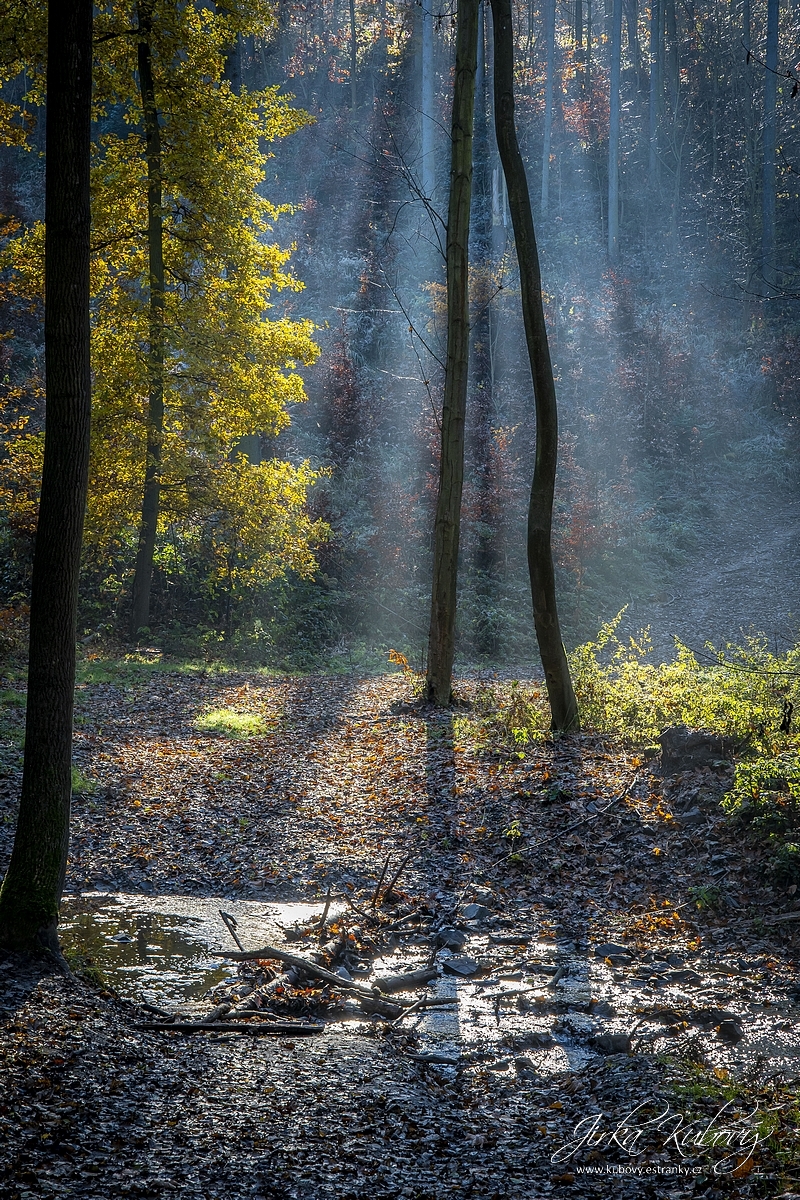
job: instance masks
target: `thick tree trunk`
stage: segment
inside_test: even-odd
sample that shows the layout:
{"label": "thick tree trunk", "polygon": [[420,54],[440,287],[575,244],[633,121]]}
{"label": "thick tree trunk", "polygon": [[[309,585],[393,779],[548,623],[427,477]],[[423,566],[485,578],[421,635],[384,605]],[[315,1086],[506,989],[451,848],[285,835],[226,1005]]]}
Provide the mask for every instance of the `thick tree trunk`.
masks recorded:
{"label": "thick tree trunk", "polygon": [[555,593],[555,579],[551,543],[552,517],[558,446],[557,403],[542,298],[540,268],[525,168],[518,145],[514,114],[513,73],[513,36],[511,0],[492,0],[495,36],[495,116],[498,145],[505,174],[519,266],[524,325],[535,395],[537,430],[535,466],[528,515],[528,557],[536,634],[545,674],[554,730],[565,732],[579,729],[579,716],[561,636]]}
{"label": "thick tree trunk", "polygon": [[144,120],[148,177],[149,337],[148,354],[148,375],[149,389],[145,477],[141,520],[133,589],[130,633],[133,638],[150,623],[150,597],[160,501],[160,476],[164,412],[164,300],[165,288],[163,248],[161,137],[153,77],[150,39],[152,30],[153,0],[141,0],[137,7],[139,27],[138,60],[140,90]]}
{"label": "thick tree trunk", "polygon": [[613,0],[612,17],[609,140],[608,171],[608,251],[609,259],[613,262],[617,261],[619,246],[619,148],[620,126],[620,88],[622,25],[622,0]]}
{"label": "thick tree trunk", "polygon": [[88,478],[91,399],[90,368],[89,279],[90,218],[89,179],[92,48],[92,0],[71,0],[70,4],[50,1],[48,25],[45,283],[46,431],[40,508],[33,568],[25,751],[20,809],[12,855],[0,894],[0,945],[29,953],[46,948],[58,955],[57,918],[65,874],[69,836],[77,600],[81,545]]}
{"label": "thick tree trunk", "polygon": [[436,517],[431,613],[426,687],[429,699],[440,705],[447,705],[451,697],[461,505],[464,468],[465,413],[469,355],[469,235],[472,180],[472,143],[478,32],[479,0],[459,0],[451,136],[451,167],[446,254],[447,292],[447,354],[442,418],[440,470]]}

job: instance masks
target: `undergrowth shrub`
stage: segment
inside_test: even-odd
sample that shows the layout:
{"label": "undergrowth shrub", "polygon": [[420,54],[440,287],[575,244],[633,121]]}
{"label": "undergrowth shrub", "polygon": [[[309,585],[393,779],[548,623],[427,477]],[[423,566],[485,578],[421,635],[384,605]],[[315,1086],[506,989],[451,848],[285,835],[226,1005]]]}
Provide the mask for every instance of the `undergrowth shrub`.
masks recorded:
{"label": "undergrowth shrub", "polygon": [[768,853],[768,867],[778,883],[785,884],[800,883],[800,754],[785,753],[771,757],[762,757],[736,765],[733,789],[722,800],[723,807],[728,814],[746,828],[752,840],[764,844]]}
{"label": "undergrowth shrub", "polygon": [[800,746],[788,706],[797,704],[800,693],[800,645],[778,655],[769,650],[765,637],[749,636],[741,647],[729,644],[718,650],[708,643],[700,655],[676,640],[676,657],[669,663],[652,662],[652,646],[646,629],[624,643],[616,634],[624,612],[624,608],[613,620],[602,626],[596,638],[578,647],[568,656],[584,729],[618,734],[643,744],[652,743],[666,727],[681,724],[735,738],[743,750],[770,754]]}

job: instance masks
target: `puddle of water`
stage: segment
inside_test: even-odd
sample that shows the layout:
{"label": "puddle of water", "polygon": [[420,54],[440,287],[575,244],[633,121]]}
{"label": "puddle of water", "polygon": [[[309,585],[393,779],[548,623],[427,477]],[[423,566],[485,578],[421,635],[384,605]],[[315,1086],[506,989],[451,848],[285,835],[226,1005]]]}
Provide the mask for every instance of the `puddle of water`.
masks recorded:
{"label": "puddle of water", "polygon": [[[770,990],[752,976],[721,980],[712,976],[712,963],[694,963],[703,980],[695,988],[665,982],[654,987],[631,970],[613,971],[600,959],[573,954],[574,948],[543,940],[531,942],[525,954],[530,964],[508,979],[480,977],[474,980],[443,974],[425,994],[453,1000],[453,1007],[425,1009],[407,1023],[420,1036],[420,1049],[460,1057],[490,1051],[514,1073],[514,1041],[534,1032],[551,1034],[553,1045],[525,1047],[521,1052],[542,1076],[578,1070],[596,1053],[591,1040],[595,1033],[633,1033],[645,1052],[680,1049],[655,1013],[669,1008],[691,1022],[691,1014],[704,1007],[729,1010],[737,1016],[745,1036],[736,1046],[725,1042],[713,1029],[690,1027],[690,1036],[698,1037],[705,1061],[738,1072],[755,1064],[761,1072],[800,1076],[800,1042],[796,1036],[798,1010],[778,984]],[[243,945],[285,944],[284,930],[320,916],[322,904],[271,904],[254,901],[94,892],[64,899],[61,926],[66,947],[89,955],[115,989],[126,998],[193,1013],[209,1009],[204,995],[223,981],[237,982],[236,967],[222,963],[214,954],[234,948],[218,910],[234,916]],[[424,965],[428,949],[405,947],[374,961],[375,974],[393,974]],[[569,973],[551,988],[546,974],[536,974],[536,964],[559,962]],[[483,945],[478,937],[470,951],[480,955]],[[517,1004],[518,993],[526,992],[526,1002]]]}
{"label": "puddle of water", "polygon": [[219,915],[220,908],[236,919],[238,937],[247,948],[284,941],[283,929],[321,913],[322,905],[276,904],[208,898],[169,896],[163,897],[91,892],[64,898],[59,929],[66,948],[88,955],[114,989],[127,999],[148,1002],[167,1009],[179,1005],[184,1009],[196,1007],[206,992],[228,978],[238,979],[230,965],[222,965],[214,953],[233,949],[232,941]]}

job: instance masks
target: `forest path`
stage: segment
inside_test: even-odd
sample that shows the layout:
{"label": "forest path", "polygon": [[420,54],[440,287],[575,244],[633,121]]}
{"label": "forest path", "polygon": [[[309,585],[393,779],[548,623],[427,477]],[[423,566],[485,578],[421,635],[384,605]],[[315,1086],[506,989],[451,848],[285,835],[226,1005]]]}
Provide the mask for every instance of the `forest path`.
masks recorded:
{"label": "forest path", "polygon": [[650,625],[655,647],[662,656],[671,656],[674,635],[693,648],[700,649],[709,641],[718,646],[730,641],[739,645],[750,632],[761,632],[782,651],[797,638],[800,627],[800,498],[778,487],[747,500],[745,496],[721,497],[703,523],[684,565],[676,569],[668,589],[669,595],[655,602],[630,604],[625,627]]}
{"label": "forest path", "polygon": [[[416,705],[404,677],[283,679],[245,672],[215,676],[142,671],[133,683],[86,685],[81,694],[78,748],[83,769],[103,786],[77,799],[69,887],[137,893],[145,910],[148,898],[232,902],[319,901],[328,887],[367,906],[388,854],[395,865],[412,856],[398,885],[402,901],[462,927],[481,969],[474,980],[450,981],[458,1009],[443,1029],[427,1016],[389,1033],[382,1022],[335,1023],[320,1038],[191,1038],[139,1030],[137,1006],[81,985],[24,974],[12,960],[1,964],[0,1194],[12,1200],[70,1195],[86,1200],[147,1196],[236,1200],[440,1200],[445,1195],[532,1200],[567,1182],[582,1197],[608,1194],[581,1166],[610,1164],[616,1196],[655,1196],[614,1148],[553,1161],[581,1120],[598,1111],[619,1122],[637,1103],[669,1105],[689,1121],[725,1103],[728,1070],[739,1069],[768,1033],[773,1056],[793,1044],[791,923],[761,923],[794,912],[794,898],[758,886],[756,863],[723,818],[717,800],[727,777],[707,770],[662,781],[637,755],[605,739],[583,736],[534,747],[524,760],[503,753],[480,713],[479,683],[461,689],[474,706],[441,713]],[[223,710],[262,718],[262,732],[240,739],[199,729],[195,722]],[[710,1159],[701,1152],[686,1160],[653,1146],[653,1163],[699,1166],[697,1179],[682,1177],[680,1196],[703,1194]],[[438,1065],[413,1058],[438,1040],[452,1062]],[[632,1034],[632,1053],[604,1053],[617,1044],[596,1039]],[[750,1195],[742,1176],[717,1184],[722,1194]],[[763,1152],[758,1169],[777,1181],[775,1154]],[[754,1082],[737,1092],[743,1108],[762,1085]],[[207,999],[238,993],[235,978]],[[464,907],[474,899],[488,910],[476,918]],[[731,1040],[718,1032],[726,1019],[739,1031]]]}

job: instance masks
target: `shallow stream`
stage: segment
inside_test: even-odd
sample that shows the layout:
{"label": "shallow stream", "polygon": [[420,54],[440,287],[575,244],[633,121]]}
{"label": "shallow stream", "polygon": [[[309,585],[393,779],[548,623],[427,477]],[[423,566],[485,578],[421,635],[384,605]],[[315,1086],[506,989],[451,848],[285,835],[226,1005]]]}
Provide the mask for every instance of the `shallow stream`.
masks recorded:
{"label": "shallow stream", "polygon": [[[492,948],[489,934],[472,929],[466,950],[486,966],[480,977],[470,980],[443,973],[427,993],[452,999],[453,1007],[416,1014],[405,1023],[420,1036],[420,1050],[456,1064],[521,1074],[549,1075],[578,1070],[591,1056],[611,1050],[598,1047],[598,1038],[629,1035],[632,1052],[677,1051],[681,1040],[692,1039],[702,1060],[715,1067],[793,1079],[800,1078],[800,996],[788,971],[764,959],[735,960],[703,953],[683,958],[675,965],[648,956],[622,964],[540,934],[527,915],[520,919],[519,944],[508,951],[505,966],[489,965]],[[284,943],[284,930],[321,914],[322,904],[276,903],[210,898],[86,893],[64,899],[61,927],[65,948],[88,955],[110,984],[124,998],[196,1016],[211,1009],[221,989],[241,982],[234,965],[218,958],[234,946],[219,910],[235,918],[239,938],[246,947]],[[373,964],[380,974],[423,966],[429,950],[423,946],[405,946]],[[344,1024],[352,1028],[352,1020],[331,1022],[329,1036]],[[438,959],[443,966],[449,951],[441,950]]]}

